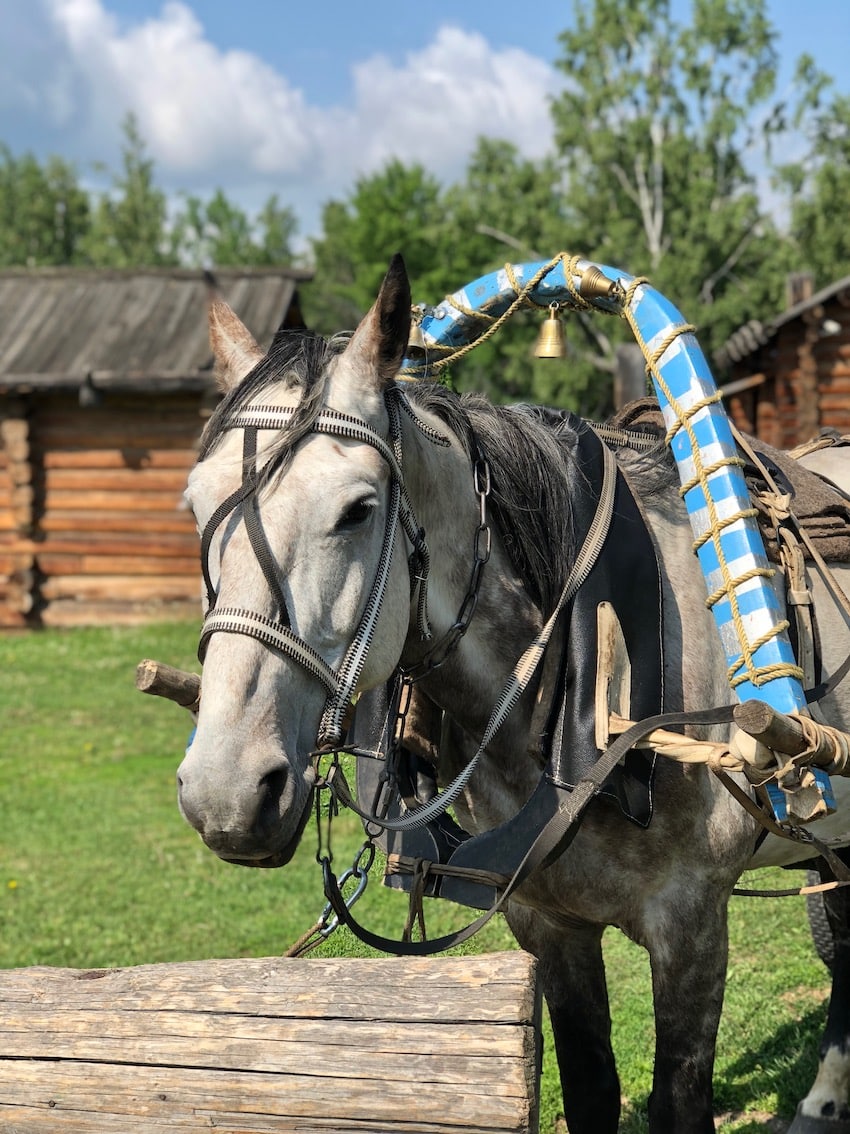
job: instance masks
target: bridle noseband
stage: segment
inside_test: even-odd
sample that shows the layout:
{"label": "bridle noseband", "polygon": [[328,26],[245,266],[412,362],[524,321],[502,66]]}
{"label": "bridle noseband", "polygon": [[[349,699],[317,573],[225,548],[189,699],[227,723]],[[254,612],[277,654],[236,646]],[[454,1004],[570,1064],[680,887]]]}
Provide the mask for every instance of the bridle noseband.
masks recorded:
{"label": "bridle noseband", "polygon": [[[425,641],[432,637],[427,612],[427,587],[430,563],[424,532],[417,520],[405,486],[402,470],[401,430],[398,401],[414,416],[397,388],[391,388],[384,397],[389,419],[389,441],[385,441],[376,430],[363,419],[328,408],[320,410],[309,430],[364,443],[375,449],[389,466],[391,477],[389,504],[377,572],[356,632],[337,669],[332,668],[313,647],[293,631],[279,570],[265,533],[258,507],[259,490],[268,479],[268,469],[262,477],[257,462],[257,435],[260,430],[285,431],[296,409],[289,407],[254,406],[237,411],[227,420],[226,429],[243,429],[243,483],[214,511],[201,536],[201,558],[208,608],[199,644],[199,658],[203,662],[210,638],[215,632],[236,633],[252,637],[271,649],[295,660],[324,686],[327,697],[317,736],[317,748],[341,744],[344,716],[354,693],[371,644],[386,590],[398,526],[402,527],[412,549],[409,559],[412,598],[417,591],[417,623],[420,638]],[[240,506],[251,546],[277,606],[278,618],[274,619],[240,607],[219,608],[210,568],[210,550],[217,529]],[[449,440],[415,421],[430,440],[447,446]]]}

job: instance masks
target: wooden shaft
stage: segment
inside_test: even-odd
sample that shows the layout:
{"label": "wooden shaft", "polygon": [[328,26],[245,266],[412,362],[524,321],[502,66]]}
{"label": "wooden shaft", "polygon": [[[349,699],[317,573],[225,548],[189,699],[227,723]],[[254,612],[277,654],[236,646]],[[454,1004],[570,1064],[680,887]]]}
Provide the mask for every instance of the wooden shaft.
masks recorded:
{"label": "wooden shaft", "polygon": [[197,712],[200,698],[201,680],[199,676],[150,659],[145,659],[139,663],[136,673],[136,688],[143,692],[171,700],[192,712]]}
{"label": "wooden shaft", "polygon": [[766,702],[752,699],[736,706],[734,710],[734,720],[740,729],[773,750],[791,756],[796,755],[805,750],[808,744],[800,724],[792,718],[776,710]]}

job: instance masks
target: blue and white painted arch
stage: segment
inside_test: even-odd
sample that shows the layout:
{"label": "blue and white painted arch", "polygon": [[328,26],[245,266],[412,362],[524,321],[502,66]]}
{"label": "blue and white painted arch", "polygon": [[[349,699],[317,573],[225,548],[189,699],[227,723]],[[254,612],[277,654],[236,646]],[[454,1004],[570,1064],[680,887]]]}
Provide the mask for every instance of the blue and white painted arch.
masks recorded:
{"label": "blue and white painted arch", "polygon": [[771,570],[751,506],[730,425],[707,362],[694,334],[676,307],[646,282],[612,267],[561,254],[548,262],[509,265],[471,283],[433,307],[420,308],[425,357],[407,359],[403,373],[410,377],[425,377],[492,330],[521,303],[568,308],[592,308],[606,314],[624,317],[630,324],[647,357],[648,369],[666,422],[712,610],[728,662],[731,682],[740,700],[760,699],[782,713],[806,712],[802,686],[779,604],[770,582]]}

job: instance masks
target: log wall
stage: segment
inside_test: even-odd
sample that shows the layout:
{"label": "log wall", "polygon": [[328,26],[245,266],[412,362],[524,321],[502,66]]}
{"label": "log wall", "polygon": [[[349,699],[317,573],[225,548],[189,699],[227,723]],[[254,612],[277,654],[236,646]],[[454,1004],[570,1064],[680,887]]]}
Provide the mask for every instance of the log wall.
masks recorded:
{"label": "log wall", "polygon": [[227,960],[90,971],[35,968],[0,972],[0,1128],[36,1134],[127,1134],[215,1128],[241,1134],[323,1134],[342,1131],[372,1134],[536,1134],[540,1064],[540,1004],[534,960],[520,951],[479,956],[432,959]]}
{"label": "log wall", "polygon": [[31,537],[34,529],[35,505],[34,473],[31,452],[31,430],[26,400],[10,396],[0,402],[0,625],[20,627],[26,625],[35,603],[35,560]]}
{"label": "log wall", "polygon": [[195,617],[199,612],[201,585],[195,522],[181,500],[204,420],[204,397],[196,393],[107,395],[100,406],[81,407],[76,391],[55,391],[7,400],[0,418],[0,626],[112,624],[149,621],[156,618]]}
{"label": "log wall", "polygon": [[[850,434],[850,310],[841,292],[831,300],[806,309],[801,315],[782,325],[767,345],[736,363],[730,376],[731,381],[764,375],[764,383],[727,398],[727,409],[738,427],[779,448],[792,448],[813,438],[823,429],[835,429],[841,434]],[[824,333],[823,328],[830,323],[834,333]]]}

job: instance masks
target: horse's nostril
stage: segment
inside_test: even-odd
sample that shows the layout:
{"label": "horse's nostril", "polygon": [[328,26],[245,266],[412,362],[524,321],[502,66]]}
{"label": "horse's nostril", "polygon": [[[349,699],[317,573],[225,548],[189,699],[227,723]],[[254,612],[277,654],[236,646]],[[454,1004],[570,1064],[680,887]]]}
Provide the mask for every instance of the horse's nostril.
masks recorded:
{"label": "horse's nostril", "polygon": [[276,826],[280,821],[280,805],[287,781],[287,768],[279,767],[265,774],[261,779],[259,785],[260,804],[257,818],[259,826]]}

